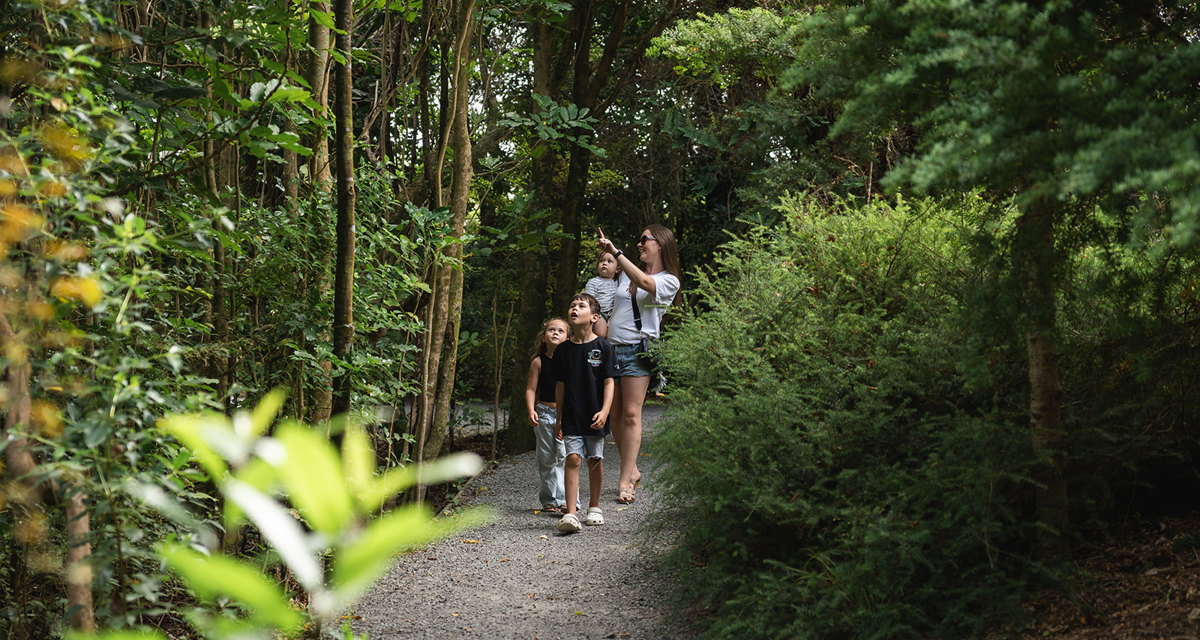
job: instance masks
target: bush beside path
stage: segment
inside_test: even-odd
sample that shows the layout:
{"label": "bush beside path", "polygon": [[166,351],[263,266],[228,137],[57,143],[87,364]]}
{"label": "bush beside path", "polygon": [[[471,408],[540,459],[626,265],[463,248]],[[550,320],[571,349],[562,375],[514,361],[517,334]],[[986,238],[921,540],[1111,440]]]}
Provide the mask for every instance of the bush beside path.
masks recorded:
{"label": "bush beside path", "polygon": [[[647,536],[640,525],[659,514],[655,501],[651,460],[644,447],[640,466],[646,476],[632,505],[617,504],[618,454],[610,439],[606,442],[604,487],[601,502],[606,524],[565,535],[554,530],[559,516],[538,512],[536,463],[532,452],[507,458],[468,483],[458,498],[463,506],[489,505],[496,512],[492,523],[459,534],[406,556],[355,606],[353,628],[375,640],[398,638],[646,638],[679,639],[696,637],[670,608],[669,593],[676,579],[659,568],[656,558],[670,548],[674,540]],[[663,407],[647,404],[645,411],[645,440],[651,439]],[[581,500],[586,511],[586,477],[583,473]]]}

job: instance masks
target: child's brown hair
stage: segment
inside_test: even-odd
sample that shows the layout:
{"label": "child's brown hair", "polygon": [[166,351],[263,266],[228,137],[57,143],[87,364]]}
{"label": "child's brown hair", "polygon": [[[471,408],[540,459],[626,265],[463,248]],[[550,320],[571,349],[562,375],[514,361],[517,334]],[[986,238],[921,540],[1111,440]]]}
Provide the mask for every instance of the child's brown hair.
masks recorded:
{"label": "child's brown hair", "polygon": [[582,300],[587,302],[593,314],[599,317],[601,314],[599,301],[595,297],[587,293],[578,293],[573,296],[570,301],[571,302]]}

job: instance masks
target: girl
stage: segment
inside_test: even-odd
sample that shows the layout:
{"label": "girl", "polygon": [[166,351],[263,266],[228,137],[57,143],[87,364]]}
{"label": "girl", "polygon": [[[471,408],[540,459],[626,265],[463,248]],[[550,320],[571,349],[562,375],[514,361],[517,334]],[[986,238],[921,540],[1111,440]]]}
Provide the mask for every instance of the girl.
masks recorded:
{"label": "girl", "polygon": [[568,338],[569,326],[563,318],[551,318],[544,323],[536,338],[537,352],[530,364],[525,395],[530,424],[535,430],[536,456],[540,479],[539,488],[539,498],[543,511],[556,514],[565,506],[564,467],[566,453],[563,441],[555,437],[556,410],[555,397],[555,383],[552,360],[556,348]]}
{"label": "girl", "polygon": [[615,257],[621,270],[607,337],[614,347],[621,376],[615,389],[611,422],[612,432],[620,457],[620,471],[618,483],[618,503],[632,503],[635,499],[635,491],[642,478],[637,466],[642,436],[642,407],[650,382],[650,373],[638,357],[642,338],[656,339],[660,337],[661,320],[668,307],[673,304],[680,290],[678,252],[672,231],[661,225],[653,224],[645,228],[636,244],[641,268],[598,229],[600,235],[599,248]]}

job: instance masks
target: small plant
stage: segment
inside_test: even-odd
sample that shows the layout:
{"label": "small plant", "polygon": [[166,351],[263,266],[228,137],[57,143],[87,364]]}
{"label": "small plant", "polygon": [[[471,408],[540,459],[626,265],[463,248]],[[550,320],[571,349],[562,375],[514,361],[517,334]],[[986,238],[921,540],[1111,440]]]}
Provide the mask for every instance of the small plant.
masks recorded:
{"label": "small plant", "polygon": [[[436,521],[424,505],[410,505],[376,516],[386,499],[416,483],[435,483],[479,472],[482,460],[473,454],[457,454],[420,467],[397,468],[375,475],[375,454],[364,431],[352,426],[346,429],[340,456],[324,432],[295,421],[284,421],[268,433],[283,402],[282,392],[269,393],[253,411],[240,412],[229,418],[216,412],[170,416],[160,426],[186,446],[224,498],[223,527],[227,537],[250,523],[270,546],[270,552],[253,564],[220,553],[221,537],[160,490],[147,484],[128,483],[125,489],[195,533],[164,541],[157,550],[169,570],[176,574],[205,606],[194,610],[188,620],[206,638],[275,638],[279,633],[294,634],[307,625],[318,630],[329,625],[392,564],[396,554],[428,542],[457,529],[479,523],[487,516],[480,510],[460,511],[455,517]],[[292,597],[262,570],[263,564],[280,563],[307,599],[307,612],[300,611]],[[99,635],[106,640],[130,638],[166,638],[156,632],[132,635],[127,631]]]}

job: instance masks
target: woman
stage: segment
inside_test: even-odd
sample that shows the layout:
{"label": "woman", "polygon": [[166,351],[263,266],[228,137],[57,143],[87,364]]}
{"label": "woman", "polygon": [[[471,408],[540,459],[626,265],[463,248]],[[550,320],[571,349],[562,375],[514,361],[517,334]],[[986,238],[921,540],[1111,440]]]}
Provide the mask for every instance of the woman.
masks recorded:
{"label": "woman", "polygon": [[[672,231],[655,223],[644,230],[637,244],[640,267],[613,244],[600,229],[599,249],[614,256],[621,268],[607,338],[614,347],[621,377],[615,389],[611,419],[612,433],[620,455],[620,473],[618,483],[618,503],[632,503],[635,499],[635,490],[642,478],[637,466],[642,434],[642,407],[650,382],[650,373],[638,358],[639,344],[643,337],[659,338],[662,316],[674,301],[680,289],[678,254]],[[640,319],[640,330],[634,311],[635,298]]]}

